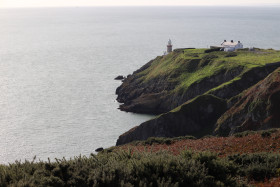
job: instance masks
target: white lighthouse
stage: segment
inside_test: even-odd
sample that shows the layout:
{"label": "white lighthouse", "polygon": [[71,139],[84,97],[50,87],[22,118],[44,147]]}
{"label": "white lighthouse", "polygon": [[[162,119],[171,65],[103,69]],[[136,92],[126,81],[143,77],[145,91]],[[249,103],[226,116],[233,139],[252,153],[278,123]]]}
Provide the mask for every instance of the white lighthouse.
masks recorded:
{"label": "white lighthouse", "polygon": [[167,54],[171,53],[172,51],[172,43],[170,39],[169,40],[167,46]]}

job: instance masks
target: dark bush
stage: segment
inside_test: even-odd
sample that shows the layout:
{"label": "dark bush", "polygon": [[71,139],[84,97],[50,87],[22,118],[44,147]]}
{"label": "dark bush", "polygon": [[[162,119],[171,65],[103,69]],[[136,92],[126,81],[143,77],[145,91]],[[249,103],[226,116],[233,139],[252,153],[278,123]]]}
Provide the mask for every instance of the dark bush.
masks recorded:
{"label": "dark bush", "polygon": [[227,57],[233,57],[237,56],[237,53],[233,52],[229,52],[224,56]]}
{"label": "dark bush", "polygon": [[271,137],[272,134],[278,132],[278,129],[274,128],[271,129],[260,131],[261,135],[263,138],[267,137]]}
{"label": "dark bush", "polygon": [[245,137],[251,134],[255,134],[258,132],[254,131],[249,131],[251,130],[247,131],[246,131],[238,133],[233,134],[234,137]]}
{"label": "dark bush", "polygon": [[261,180],[268,179],[272,177],[276,177],[278,173],[277,171],[280,167],[280,156],[279,154],[269,153],[255,153],[253,154],[234,155],[228,157],[228,160],[233,162],[238,165],[238,173],[239,175],[248,177],[251,179],[259,181]]}
{"label": "dark bush", "polygon": [[202,60],[211,60],[217,58],[218,58],[218,56],[213,54],[206,54],[208,55],[204,55],[202,58]]}
{"label": "dark bush", "polygon": [[261,135],[263,138],[270,137],[271,137],[271,135],[272,133],[268,131],[265,131],[261,133]]}
{"label": "dark bush", "polygon": [[151,137],[146,140],[142,141],[135,141],[129,144],[132,145],[147,145],[160,144],[164,144],[169,145],[175,142],[176,141],[184,140],[189,139],[197,139],[193,136],[182,136],[178,137],[171,138],[161,137]]}
{"label": "dark bush", "polygon": [[205,53],[210,53],[216,51],[221,51],[222,48],[218,47],[214,48],[213,48],[205,50]]}
{"label": "dark bush", "polygon": [[240,48],[242,49],[237,49],[237,51],[249,51],[249,48]]}
{"label": "dark bush", "polygon": [[270,137],[271,135],[272,134],[278,132],[278,129],[277,128],[274,128],[266,130],[254,131],[245,131],[233,134],[234,137],[243,137],[253,134],[259,134],[263,137]]}

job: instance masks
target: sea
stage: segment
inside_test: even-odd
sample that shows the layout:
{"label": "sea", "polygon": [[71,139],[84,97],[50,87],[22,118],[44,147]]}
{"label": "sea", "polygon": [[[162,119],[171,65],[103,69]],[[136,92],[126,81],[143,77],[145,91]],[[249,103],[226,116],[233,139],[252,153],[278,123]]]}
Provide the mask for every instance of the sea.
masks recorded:
{"label": "sea", "polygon": [[199,48],[206,48],[212,45],[218,45],[224,40],[241,41],[245,47],[252,47],[280,49],[280,7],[86,7],[75,7],[71,8],[30,8],[0,9],[0,163],[5,164],[17,161],[31,160],[36,156],[37,160],[44,160],[64,157],[68,159],[81,155],[88,156],[100,147],[108,148],[115,145],[118,136],[135,126],[155,116],[123,112],[118,109],[119,104],[116,100],[115,90],[122,83],[113,79],[117,76],[130,74],[152,59],[163,54],[166,49],[167,41],[171,38],[174,48],[194,47]]}

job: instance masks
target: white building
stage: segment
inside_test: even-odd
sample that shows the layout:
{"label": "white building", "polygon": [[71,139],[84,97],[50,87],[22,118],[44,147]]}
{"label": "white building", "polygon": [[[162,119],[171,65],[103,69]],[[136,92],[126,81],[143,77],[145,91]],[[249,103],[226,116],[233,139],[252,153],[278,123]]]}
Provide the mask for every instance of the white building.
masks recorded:
{"label": "white building", "polygon": [[221,45],[221,46],[224,50],[225,51],[235,51],[237,49],[241,49],[243,48],[243,44],[239,41],[238,42],[234,42],[233,40],[227,42],[225,39],[224,41]]}

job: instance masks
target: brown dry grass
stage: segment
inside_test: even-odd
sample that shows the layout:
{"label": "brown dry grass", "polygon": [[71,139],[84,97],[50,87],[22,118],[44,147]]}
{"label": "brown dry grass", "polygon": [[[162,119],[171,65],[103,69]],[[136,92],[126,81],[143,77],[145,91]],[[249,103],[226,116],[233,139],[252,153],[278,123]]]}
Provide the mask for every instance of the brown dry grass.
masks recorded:
{"label": "brown dry grass", "polygon": [[269,137],[262,137],[261,134],[253,134],[243,137],[233,137],[235,136],[227,137],[213,137],[194,140],[187,139],[185,140],[176,141],[170,145],[162,144],[156,144],[145,146],[142,145],[134,146],[128,144],[118,147],[122,149],[126,149],[130,148],[133,151],[150,151],[154,152],[162,150],[166,150],[172,152],[174,155],[179,154],[182,150],[189,149],[195,151],[206,151],[215,152],[222,157],[234,154],[250,153],[263,152],[276,152],[280,153],[280,131],[274,133]]}

